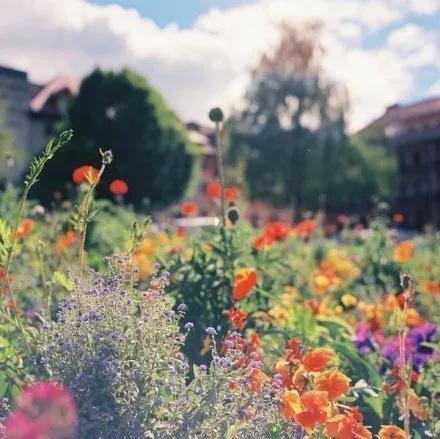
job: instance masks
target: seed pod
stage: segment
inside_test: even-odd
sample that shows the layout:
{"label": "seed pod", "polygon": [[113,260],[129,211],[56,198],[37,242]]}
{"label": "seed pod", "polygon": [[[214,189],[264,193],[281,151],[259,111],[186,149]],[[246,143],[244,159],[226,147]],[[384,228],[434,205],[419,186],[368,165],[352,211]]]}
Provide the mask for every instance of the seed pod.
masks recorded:
{"label": "seed pod", "polygon": [[227,213],[228,218],[231,222],[231,223],[235,225],[239,219],[239,213],[237,209],[233,205],[228,211],[228,215]]}
{"label": "seed pod", "polygon": [[209,113],[209,117],[212,122],[218,123],[223,121],[224,116],[222,110],[218,107],[214,107],[216,108],[211,109]]}

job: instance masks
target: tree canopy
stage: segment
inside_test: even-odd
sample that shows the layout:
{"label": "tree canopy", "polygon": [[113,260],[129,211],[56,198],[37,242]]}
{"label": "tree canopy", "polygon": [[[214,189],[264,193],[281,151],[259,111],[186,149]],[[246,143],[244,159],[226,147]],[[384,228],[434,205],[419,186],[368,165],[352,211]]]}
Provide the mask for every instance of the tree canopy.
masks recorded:
{"label": "tree canopy", "polygon": [[46,202],[52,199],[54,191],[66,192],[66,182],[70,181],[74,168],[87,164],[99,167],[100,161],[99,148],[112,150],[115,160],[106,170],[102,181],[97,190],[99,197],[111,196],[108,183],[114,179],[122,179],[126,181],[129,189],[125,199],[138,207],[146,203],[158,206],[162,206],[175,200],[181,196],[190,180],[195,153],[194,147],[189,141],[185,128],[174,113],[169,109],[161,96],[143,77],[128,69],[117,72],[96,69],[82,81],[78,95],[73,98],[68,109],[68,117],[61,129],[72,128],[74,132],[74,137],[61,154],[55,157],[38,187],[37,197]]}
{"label": "tree canopy", "polygon": [[356,206],[371,199],[381,189],[377,177],[386,185],[387,178],[376,175],[390,170],[387,166],[377,167],[359,142],[353,145],[346,133],[345,115],[348,107],[348,97],[345,89],[327,78],[322,66],[323,50],[319,43],[319,25],[313,24],[296,27],[284,23],[281,27],[281,39],[274,51],[263,55],[259,63],[252,73],[251,85],[246,95],[245,109],[233,117],[230,122],[231,137],[228,157],[231,163],[243,163],[245,179],[251,199],[267,201],[279,207],[292,207],[297,211],[321,208],[337,210]]}

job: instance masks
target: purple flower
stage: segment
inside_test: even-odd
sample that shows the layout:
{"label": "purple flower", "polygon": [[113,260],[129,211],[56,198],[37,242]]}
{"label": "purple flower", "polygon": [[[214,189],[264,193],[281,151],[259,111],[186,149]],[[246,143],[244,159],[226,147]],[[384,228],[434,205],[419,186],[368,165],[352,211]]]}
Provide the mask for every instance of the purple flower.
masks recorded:
{"label": "purple flower", "polygon": [[217,332],[213,327],[209,327],[205,329],[207,330],[205,331],[208,336],[213,336],[217,335]]}
{"label": "purple flower", "polygon": [[190,329],[194,327],[194,324],[191,322],[187,322],[184,326],[185,329],[189,331]]}
{"label": "purple flower", "polygon": [[371,351],[375,351],[376,349],[371,336],[370,328],[368,323],[359,323],[356,327],[356,332],[352,339],[356,347],[361,354],[365,354]]}

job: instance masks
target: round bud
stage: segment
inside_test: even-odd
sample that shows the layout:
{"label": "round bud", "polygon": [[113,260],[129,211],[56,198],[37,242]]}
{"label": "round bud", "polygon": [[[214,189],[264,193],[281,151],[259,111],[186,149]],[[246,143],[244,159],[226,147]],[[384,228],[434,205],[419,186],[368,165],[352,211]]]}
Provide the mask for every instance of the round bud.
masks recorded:
{"label": "round bud", "polygon": [[228,211],[228,218],[231,222],[231,223],[235,225],[239,219],[239,215],[238,211],[235,207],[231,207]]}
{"label": "round bud", "polygon": [[218,107],[214,107],[216,108],[211,109],[209,113],[209,119],[213,122],[218,123],[223,121],[224,116],[222,110]]}

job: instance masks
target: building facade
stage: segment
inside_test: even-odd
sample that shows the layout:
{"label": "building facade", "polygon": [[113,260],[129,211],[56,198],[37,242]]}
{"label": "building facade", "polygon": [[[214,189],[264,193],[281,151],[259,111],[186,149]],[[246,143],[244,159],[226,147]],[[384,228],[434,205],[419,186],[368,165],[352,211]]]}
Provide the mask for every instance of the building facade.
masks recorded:
{"label": "building facade", "polygon": [[382,129],[395,153],[397,169],[397,177],[394,202],[394,211],[404,214],[406,226],[420,229],[429,224],[440,228],[440,97],[425,100],[409,105],[394,105],[388,108],[384,115],[374,121],[362,131]]}
{"label": "building facade", "polygon": [[[25,161],[43,148],[54,131],[55,124],[65,116],[67,108],[67,100],[78,91],[79,84],[77,80],[64,76],[58,76],[45,85],[37,85],[30,82],[26,72],[21,71],[0,65],[0,130],[4,130],[11,139],[13,149],[19,152],[19,155],[24,157]],[[21,169],[18,167],[12,171],[12,176],[20,174]]]}

